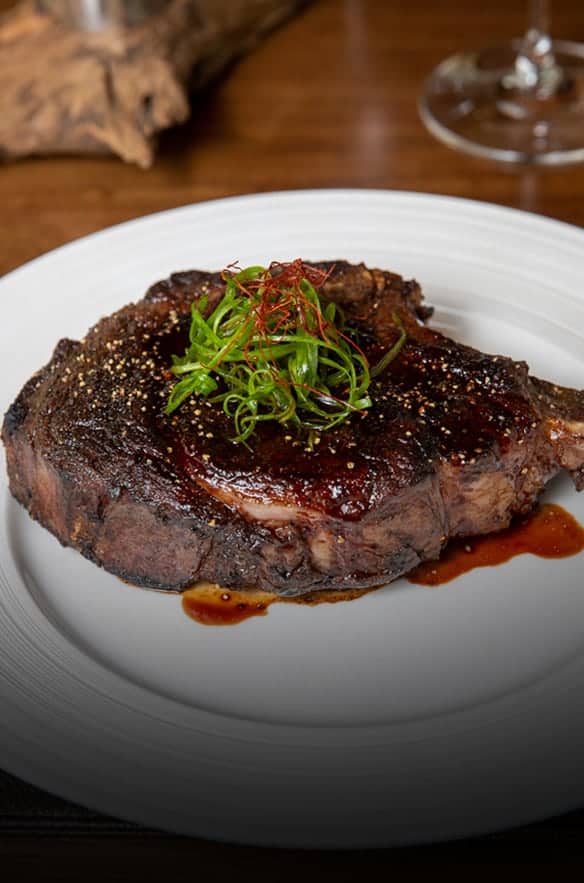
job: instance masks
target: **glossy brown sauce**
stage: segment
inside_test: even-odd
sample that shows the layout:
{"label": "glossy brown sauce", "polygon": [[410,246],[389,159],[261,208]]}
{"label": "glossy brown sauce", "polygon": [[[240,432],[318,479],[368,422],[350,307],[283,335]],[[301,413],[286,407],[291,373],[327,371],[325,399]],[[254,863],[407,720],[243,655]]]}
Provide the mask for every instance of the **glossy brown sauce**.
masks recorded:
{"label": "glossy brown sauce", "polygon": [[[584,530],[572,515],[556,504],[545,504],[530,516],[517,522],[509,528],[498,533],[456,541],[450,544],[438,561],[424,563],[405,578],[412,583],[428,586],[441,585],[474,568],[501,564],[518,555],[528,553],[547,558],[561,558],[576,554],[584,549]],[[188,616],[205,625],[234,625],[252,617],[265,615],[273,602],[314,605],[355,599],[375,589],[357,589],[315,592],[295,598],[282,598],[270,593],[252,589],[236,591],[208,583],[200,583],[182,594],[183,609]]]}
{"label": "glossy brown sauce", "polygon": [[182,595],[182,603],[183,609],[188,616],[200,623],[206,625],[234,625],[252,617],[266,615],[268,606],[277,599],[275,595],[257,590],[251,589],[243,591],[238,591],[222,588],[214,584],[201,582],[192,588],[185,591]]}
{"label": "glossy brown sauce", "polygon": [[501,564],[518,555],[529,553],[543,558],[560,558],[577,554],[584,549],[584,530],[572,515],[556,504],[545,504],[528,517],[519,521],[507,529],[497,533],[455,541],[449,545],[438,561],[426,562],[405,577],[412,583],[429,586],[441,585],[475,568]]}
{"label": "glossy brown sauce", "polygon": [[252,617],[266,615],[268,607],[273,603],[291,603],[315,606],[321,603],[335,603],[339,601],[348,601],[366,594],[371,589],[356,589],[314,592],[294,598],[283,598],[274,594],[252,589],[240,591],[225,589],[215,584],[200,582],[182,594],[182,608],[188,616],[205,625],[234,625]]}

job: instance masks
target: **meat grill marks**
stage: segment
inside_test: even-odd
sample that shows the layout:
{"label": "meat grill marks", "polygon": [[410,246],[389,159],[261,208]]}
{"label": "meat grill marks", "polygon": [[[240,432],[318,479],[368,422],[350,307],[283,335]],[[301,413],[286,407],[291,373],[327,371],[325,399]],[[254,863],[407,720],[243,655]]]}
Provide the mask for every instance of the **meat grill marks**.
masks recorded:
{"label": "meat grill marks", "polygon": [[464,347],[423,325],[431,311],[423,306],[419,286],[394,274],[340,262],[317,265],[331,271],[323,297],[337,301],[363,332],[364,347],[373,361],[398,337],[392,314],[397,312],[409,335],[400,355],[372,385],[373,408],[321,436],[313,451],[277,425],[261,424],[251,450],[228,441],[234,428],[219,408],[191,398],[169,419],[163,411],[174,379],[167,373],[171,354],[185,350],[192,301],[207,293],[210,310],[224,292],[220,275],[195,271],[176,274],[152,287],[144,299],[99,322],[82,341],[61,340],[50,362],[27,383],[5,417],[3,431],[12,494],[57,538],[115,574],[140,585],[179,591],[202,579],[233,588],[253,586],[290,597],[316,590],[363,588],[391,581],[426,560],[436,558],[450,537],[490,532],[507,526],[514,515],[530,511],[546,482],[562,467],[571,473],[578,488],[584,487],[584,394],[530,378],[525,364]]}

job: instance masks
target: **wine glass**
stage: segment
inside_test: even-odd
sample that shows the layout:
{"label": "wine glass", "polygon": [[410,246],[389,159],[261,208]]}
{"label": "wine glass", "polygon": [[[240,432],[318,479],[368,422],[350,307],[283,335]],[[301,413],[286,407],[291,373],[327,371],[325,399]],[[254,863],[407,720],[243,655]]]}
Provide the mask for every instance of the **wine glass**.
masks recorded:
{"label": "wine glass", "polygon": [[85,30],[96,31],[113,26],[129,26],[137,24],[150,15],[161,12],[167,4],[164,0],[40,0],[39,8],[57,18],[64,24]]}
{"label": "wine glass", "polygon": [[531,22],[523,39],[484,50],[460,52],[443,61],[432,73],[426,82],[418,104],[422,120],[433,135],[451,147],[482,157],[511,162],[554,165],[584,160],[584,46],[574,42],[554,40],[549,36],[549,5],[547,0],[531,0]]}

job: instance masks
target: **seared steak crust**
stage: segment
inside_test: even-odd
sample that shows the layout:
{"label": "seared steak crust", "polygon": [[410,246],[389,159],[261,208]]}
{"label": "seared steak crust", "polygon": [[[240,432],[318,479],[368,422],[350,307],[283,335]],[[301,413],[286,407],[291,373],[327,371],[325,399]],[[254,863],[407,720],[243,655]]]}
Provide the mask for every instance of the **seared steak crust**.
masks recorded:
{"label": "seared steak crust", "polygon": [[423,325],[431,311],[423,307],[419,286],[394,274],[339,262],[318,264],[331,271],[323,296],[341,303],[349,319],[357,324],[373,361],[397,339],[392,314],[397,313],[408,333],[406,346],[370,389],[374,404],[370,411],[323,435],[313,451],[279,426],[262,424],[249,449],[229,441],[234,429],[220,409],[194,397],[169,419],[164,410],[173,379],[168,372],[171,354],[185,351],[192,302],[206,293],[210,310],[225,290],[220,275],[196,271],[176,274],[152,287],[143,299],[98,322],[82,341],[60,340],[49,363],[27,383],[5,416],[2,432],[12,494],[61,541],[108,570],[138,585],[179,591],[202,579],[233,588],[254,586],[290,597],[314,590],[376,586],[399,577],[424,560],[436,558],[450,537],[495,531],[508,525],[513,516],[531,510],[546,482],[562,467],[571,472],[578,488],[584,487],[584,394],[530,378],[526,364],[486,354],[454,342]]}

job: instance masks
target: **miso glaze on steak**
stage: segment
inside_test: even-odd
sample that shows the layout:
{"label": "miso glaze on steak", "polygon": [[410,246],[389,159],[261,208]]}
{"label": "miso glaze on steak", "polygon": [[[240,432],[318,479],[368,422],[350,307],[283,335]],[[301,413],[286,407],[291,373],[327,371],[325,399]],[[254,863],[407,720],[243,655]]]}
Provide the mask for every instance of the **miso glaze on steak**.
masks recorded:
{"label": "miso glaze on steak", "polygon": [[399,335],[391,315],[397,312],[409,336],[400,354],[371,386],[372,409],[322,436],[312,452],[291,432],[275,424],[260,424],[251,448],[229,441],[234,426],[218,407],[192,397],[170,418],[164,410],[174,379],[168,372],[171,354],[182,354],[187,343],[191,302],[207,292],[210,310],[224,292],[221,275],[194,271],[177,274],[151,288],[144,299],[100,321],[82,341],[60,340],[49,364],[28,382],[5,416],[3,431],[12,494],[59,540],[115,574],[142,586],[179,591],[202,579],[233,588],[253,586],[289,597],[317,590],[369,587],[389,582],[438,554],[450,537],[488,533],[507,526],[513,515],[530,511],[547,481],[562,468],[570,472],[578,489],[584,488],[584,394],[529,377],[526,364],[476,351],[427,328],[419,286],[394,274],[340,262],[318,265],[332,271],[321,297],[337,301],[362,332],[363,346],[374,362]]}

